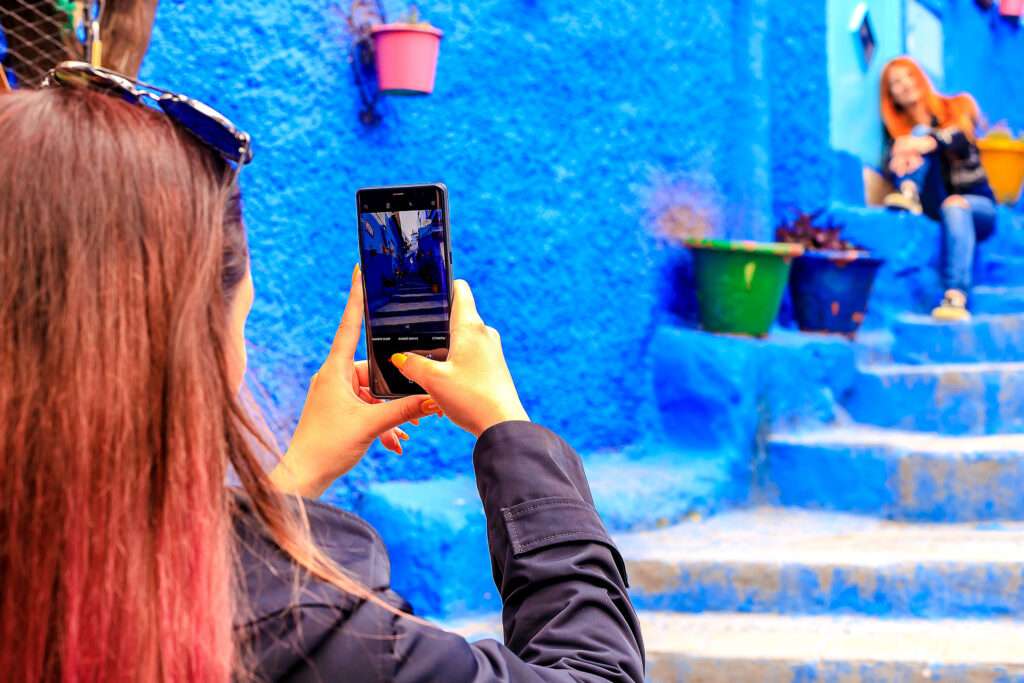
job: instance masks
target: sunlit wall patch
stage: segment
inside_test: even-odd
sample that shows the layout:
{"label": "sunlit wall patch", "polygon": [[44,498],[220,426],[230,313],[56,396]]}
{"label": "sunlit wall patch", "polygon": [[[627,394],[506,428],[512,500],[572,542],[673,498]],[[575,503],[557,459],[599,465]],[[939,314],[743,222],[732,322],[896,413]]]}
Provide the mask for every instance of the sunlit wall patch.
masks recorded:
{"label": "sunlit wall patch", "polygon": [[944,37],[943,26],[939,10],[934,3],[917,0],[908,0],[906,7],[906,53],[916,59],[925,69],[938,87],[942,88],[945,74],[943,45]]}

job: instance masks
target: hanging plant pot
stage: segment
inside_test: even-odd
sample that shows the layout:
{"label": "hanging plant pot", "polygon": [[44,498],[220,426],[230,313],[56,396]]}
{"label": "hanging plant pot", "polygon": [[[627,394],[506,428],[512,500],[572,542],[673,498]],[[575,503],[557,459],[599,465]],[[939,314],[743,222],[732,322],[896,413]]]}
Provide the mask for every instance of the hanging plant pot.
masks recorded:
{"label": "hanging plant pot", "polygon": [[804,331],[841,334],[853,337],[864,320],[871,291],[879,268],[884,263],[883,259],[872,257],[868,252],[857,250],[809,250],[794,261],[790,276],[790,288],[794,309],[794,315],[800,329]]}
{"label": "hanging plant pot", "polygon": [[390,23],[377,25],[371,28],[374,44],[379,90],[392,95],[428,95],[434,90],[436,68],[442,31],[426,23]]}
{"label": "hanging plant pot", "polygon": [[993,191],[1000,202],[1006,204],[1015,204],[1020,197],[1022,185],[1024,181],[1024,142],[1008,137],[998,136],[990,136],[977,141],[982,164],[987,174]]}
{"label": "hanging plant pot", "polygon": [[1024,0],[1001,0],[1000,5],[1000,11],[1001,15],[1006,16],[1020,17],[1024,12]]}
{"label": "hanging plant pot", "polygon": [[789,272],[792,259],[802,254],[805,249],[800,245],[776,243],[692,239],[684,242],[693,254],[699,307],[702,328],[711,332],[740,334],[761,337],[767,334],[778,313]]}

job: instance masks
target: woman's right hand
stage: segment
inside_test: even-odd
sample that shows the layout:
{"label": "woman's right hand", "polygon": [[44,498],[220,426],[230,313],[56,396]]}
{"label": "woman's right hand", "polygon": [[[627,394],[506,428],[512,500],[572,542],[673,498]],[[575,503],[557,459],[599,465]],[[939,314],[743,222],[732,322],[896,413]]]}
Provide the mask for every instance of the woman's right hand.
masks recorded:
{"label": "woman's right hand", "polygon": [[907,175],[917,170],[924,162],[923,157],[917,154],[911,153],[894,154],[890,160],[889,169],[895,176],[900,177]]}
{"label": "woman's right hand", "polygon": [[451,340],[447,361],[435,361],[416,354],[395,354],[390,360],[405,377],[419,384],[456,424],[477,437],[493,425],[510,420],[530,420],[522,405],[504,357],[498,332],[484,323],[478,314],[470,287],[464,280],[455,280],[451,320]]}

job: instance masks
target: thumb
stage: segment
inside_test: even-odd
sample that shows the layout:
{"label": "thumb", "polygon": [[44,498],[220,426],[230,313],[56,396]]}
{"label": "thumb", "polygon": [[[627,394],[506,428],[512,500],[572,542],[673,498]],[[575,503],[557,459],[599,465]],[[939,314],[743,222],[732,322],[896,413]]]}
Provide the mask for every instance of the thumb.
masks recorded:
{"label": "thumb", "polygon": [[400,398],[371,406],[372,424],[374,431],[381,434],[404,423],[431,415],[437,411],[437,405],[427,396],[421,395]]}
{"label": "thumb", "polygon": [[432,378],[436,376],[441,370],[442,365],[439,361],[435,361],[414,353],[396,353],[389,358],[393,365],[408,379],[418,384],[429,393]]}

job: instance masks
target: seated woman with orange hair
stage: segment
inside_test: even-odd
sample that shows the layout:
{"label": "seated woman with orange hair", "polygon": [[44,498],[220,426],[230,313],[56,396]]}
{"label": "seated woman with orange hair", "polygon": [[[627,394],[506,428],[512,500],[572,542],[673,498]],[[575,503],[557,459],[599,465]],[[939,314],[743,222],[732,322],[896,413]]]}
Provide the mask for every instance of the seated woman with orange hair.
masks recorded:
{"label": "seated woman with orange hair", "polygon": [[967,301],[971,286],[976,243],[989,238],[995,229],[995,202],[975,143],[976,127],[981,113],[973,97],[965,93],[950,97],[937,93],[921,67],[910,57],[899,57],[888,63],[883,72],[881,82],[881,109],[883,121],[891,144],[887,156],[887,169],[898,191],[885,198],[886,206],[924,214],[942,224],[944,248],[941,276],[945,290],[943,301],[932,312],[936,318],[947,320],[969,319]]}

